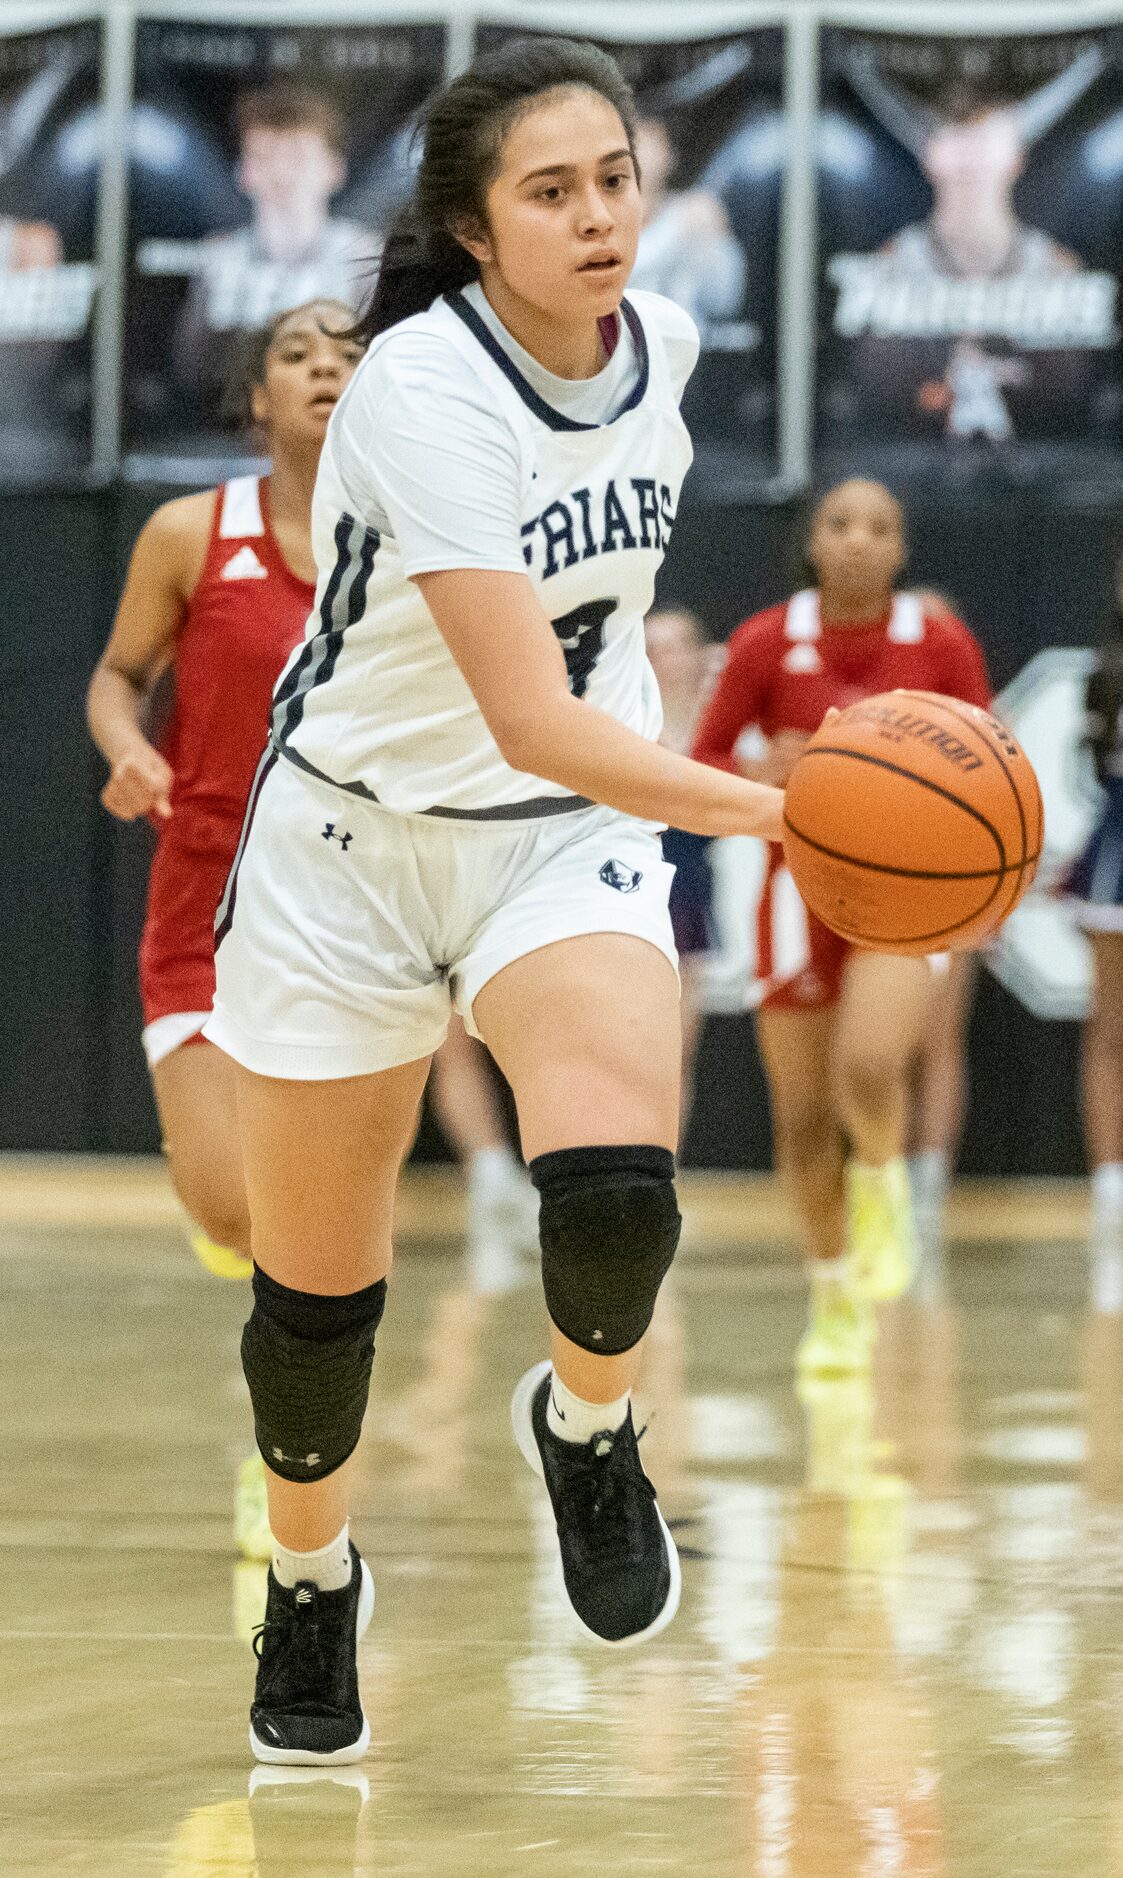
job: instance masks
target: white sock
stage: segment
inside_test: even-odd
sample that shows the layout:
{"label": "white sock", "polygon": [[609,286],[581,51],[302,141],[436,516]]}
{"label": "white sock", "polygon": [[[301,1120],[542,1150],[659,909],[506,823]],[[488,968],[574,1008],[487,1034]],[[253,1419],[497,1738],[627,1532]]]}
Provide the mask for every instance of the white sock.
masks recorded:
{"label": "white sock", "polygon": [[850,1280],[850,1266],[848,1257],[844,1255],[831,1259],[817,1259],[813,1261],[810,1269],[812,1287],[828,1289],[846,1287]]}
{"label": "white sock", "polygon": [[484,1201],[498,1197],[506,1191],[518,1164],[512,1151],[505,1146],[483,1148],[472,1152],[468,1159],[467,1176],[470,1189],[474,1197]]}
{"label": "white sock", "polygon": [[349,1540],[349,1522],[345,1524],[338,1537],[324,1547],[307,1552],[288,1550],[274,1541],[272,1564],[274,1576],[283,1587],[291,1589],[300,1581],[310,1581],[323,1591],[336,1591],[346,1588],[351,1581],[352,1569]]}
{"label": "white sock", "polygon": [[903,1156],[894,1156],[883,1163],[875,1164],[863,1163],[853,1157],[849,1163],[849,1168],[857,1179],[864,1184],[898,1178],[907,1174],[907,1164]]}
{"label": "white sock", "polygon": [[1101,1315],[1119,1315],[1123,1310],[1123,1249],[1116,1245],[1107,1244],[1094,1247],[1092,1266],[1092,1297],[1094,1310]]}
{"label": "white sock", "polygon": [[1123,1163],[1111,1162],[1101,1164],[1094,1169],[1091,1182],[1093,1207],[1097,1215],[1110,1217],[1123,1214]]}
{"label": "white sock", "polygon": [[910,1157],[908,1164],[914,1195],[920,1203],[940,1204],[946,1195],[949,1179],[949,1159],[945,1151],[940,1149],[925,1149]]}
{"label": "white sock", "polygon": [[590,1403],[577,1396],[552,1372],[547,1411],[547,1426],[556,1437],[577,1444],[588,1443],[597,1433],[614,1431],[623,1425],[629,1411],[630,1391],[607,1405]]}

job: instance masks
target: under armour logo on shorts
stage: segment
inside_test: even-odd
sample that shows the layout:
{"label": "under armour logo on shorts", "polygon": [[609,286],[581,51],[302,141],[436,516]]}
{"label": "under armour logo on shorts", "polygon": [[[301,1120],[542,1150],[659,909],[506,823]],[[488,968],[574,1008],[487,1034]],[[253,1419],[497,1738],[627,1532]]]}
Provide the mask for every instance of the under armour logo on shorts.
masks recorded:
{"label": "under armour logo on shorts", "polygon": [[643,873],[615,860],[608,860],[599,871],[599,878],[605,884],[623,893],[630,893],[637,890],[643,878]]}
{"label": "under armour logo on shorts", "polygon": [[339,841],[345,853],[353,836],[349,831],[341,835],[336,834],[334,823],[328,822],[322,832],[322,838],[329,842],[333,839]]}

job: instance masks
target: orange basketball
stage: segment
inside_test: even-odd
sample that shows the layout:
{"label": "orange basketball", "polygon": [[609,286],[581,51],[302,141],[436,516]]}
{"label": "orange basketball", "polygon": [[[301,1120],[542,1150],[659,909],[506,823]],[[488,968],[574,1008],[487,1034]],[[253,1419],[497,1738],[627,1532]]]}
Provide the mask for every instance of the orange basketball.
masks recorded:
{"label": "orange basketball", "polygon": [[975,946],[993,932],[1011,912],[1034,879],[1042,847],[1043,808],[1035,771],[1008,728],[981,708],[929,692],[894,691],[862,701],[821,726],[792,770],[784,805],[784,850],[794,881],[812,912],[841,936],[874,950],[910,955]]}

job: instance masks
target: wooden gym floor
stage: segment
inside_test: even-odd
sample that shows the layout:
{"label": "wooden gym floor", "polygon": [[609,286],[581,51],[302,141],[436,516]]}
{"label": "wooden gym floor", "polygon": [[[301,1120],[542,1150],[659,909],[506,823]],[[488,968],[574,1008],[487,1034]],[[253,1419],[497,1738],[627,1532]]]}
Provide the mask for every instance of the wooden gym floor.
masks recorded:
{"label": "wooden gym floor", "polygon": [[542,1308],[534,1276],[502,1295],[474,1288],[458,1241],[459,1201],[447,1176],[412,1177],[403,1198],[397,1274],[379,1345],[354,1528],[375,1572],[379,1601],[360,1663],[374,1743],[366,1764],[333,1780],[251,1770],[245,1731],[264,1571],[232,1556],[230,1496],[249,1427],[236,1350],[246,1293],[194,1266],[158,1166],[11,1161],[0,1165],[0,1404],[4,1432],[0,1465],[0,1766],[0,1872],[128,1878],[523,1878],[639,1878],[656,1873],[766,1878],[1123,1878],[1123,1314],[1093,1309],[1080,1189],[1023,1187],[958,1195],[946,1268],[884,1317],[873,1388],[837,1386],[798,1401],[791,1376],[805,1293],[775,1194],[766,1182],[686,1180],[687,1238],[651,1342],[645,1453],[684,1553],[684,1602],[675,1626],[645,1651],[598,1652],[575,1635],[559,1592],[548,1510],[506,1432],[509,1387],[541,1348]]}

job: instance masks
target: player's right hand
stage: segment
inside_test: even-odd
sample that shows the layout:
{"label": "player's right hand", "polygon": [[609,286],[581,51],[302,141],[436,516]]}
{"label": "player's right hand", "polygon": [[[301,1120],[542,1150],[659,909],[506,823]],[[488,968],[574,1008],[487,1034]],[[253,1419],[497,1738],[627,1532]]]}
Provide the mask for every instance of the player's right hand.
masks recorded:
{"label": "player's right hand", "polygon": [[164,820],[171,816],[170,796],[173,780],[172,769],[158,751],[147,745],[142,748],[130,750],[115,763],[100,797],[102,805],[118,819],[129,822],[152,813]]}

